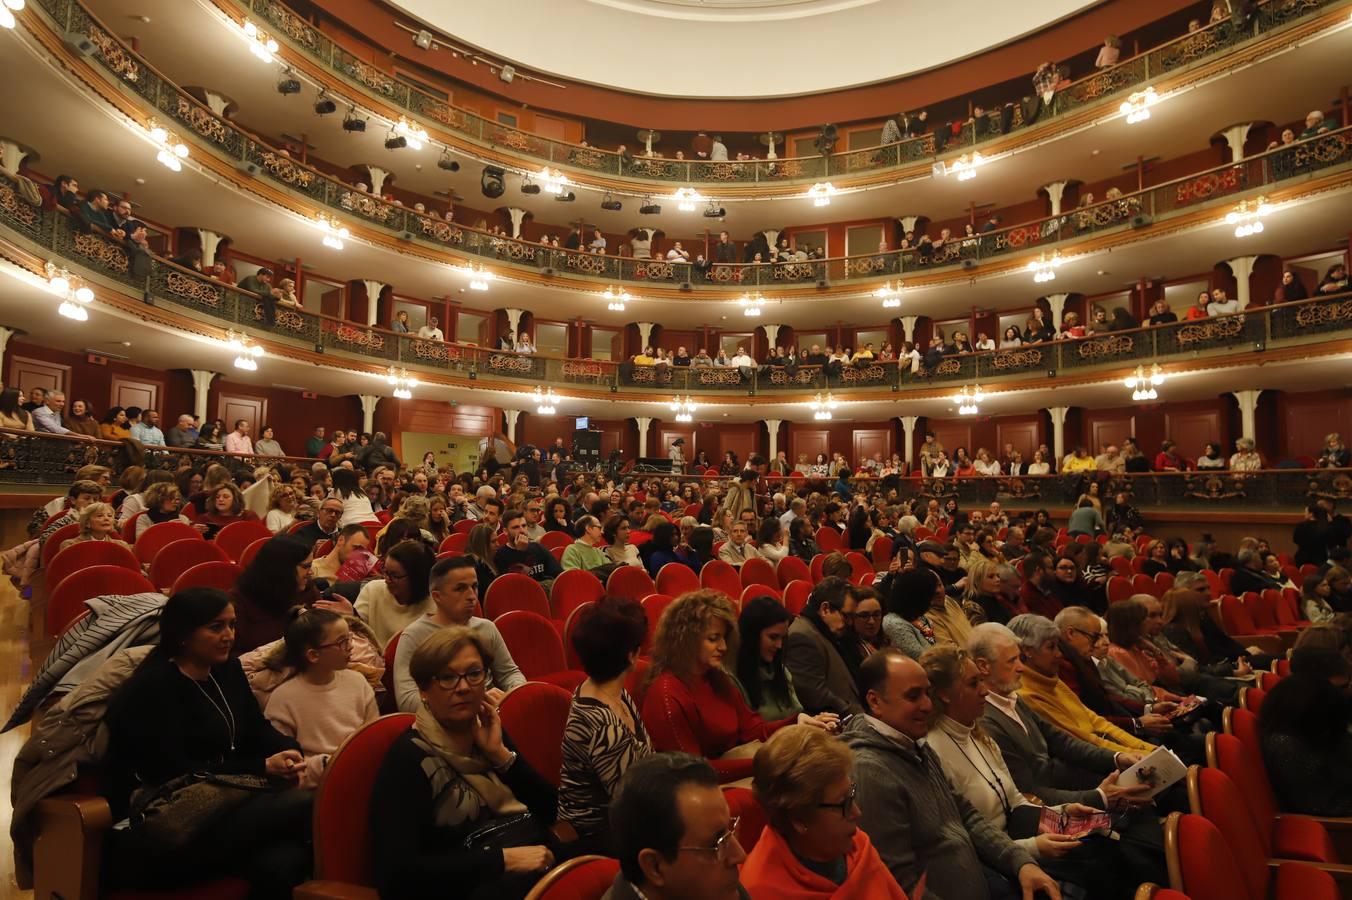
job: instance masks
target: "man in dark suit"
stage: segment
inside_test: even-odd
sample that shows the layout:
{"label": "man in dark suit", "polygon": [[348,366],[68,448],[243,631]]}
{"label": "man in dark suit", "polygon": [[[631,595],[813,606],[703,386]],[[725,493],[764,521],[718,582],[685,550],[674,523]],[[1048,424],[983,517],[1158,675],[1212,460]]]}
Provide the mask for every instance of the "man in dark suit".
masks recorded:
{"label": "man in dark suit", "polygon": [[847,623],[854,613],[856,599],[847,580],[835,576],[825,578],[814,588],[803,611],[790,626],[784,646],[784,664],[791,674],[798,698],[809,713],[834,712],[842,717],[864,712],[855,683],[855,675],[842,653],[840,639],[850,627]]}

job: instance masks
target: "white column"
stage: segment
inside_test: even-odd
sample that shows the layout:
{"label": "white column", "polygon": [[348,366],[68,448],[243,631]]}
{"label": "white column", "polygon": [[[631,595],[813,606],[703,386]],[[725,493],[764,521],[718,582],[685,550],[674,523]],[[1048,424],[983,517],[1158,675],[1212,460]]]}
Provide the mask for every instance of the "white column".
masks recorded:
{"label": "white column", "polygon": [[207,106],[219,117],[225,118],[225,110],[229,104],[229,100],[216,92],[208,90],[204,90],[204,98]]}
{"label": "white column", "polygon": [[0,139],[0,167],[11,176],[17,176],[21,165],[28,153],[16,143],[8,139]]}
{"label": "white column", "polygon": [[1259,397],[1263,391],[1251,389],[1231,392],[1238,402],[1241,415],[1241,437],[1256,440],[1255,413]]}
{"label": "white column", "polygon": [[512,226],[512,238],[519,239],[521,235],[521,227],[528,210],[516,207],[508,207],[507,210]]}
{"label": "white column", "polygon": [[202,265],[204,269],[214,265],[217,248],[223,236],[215,232],[200,228],[196,230],[199,236],[202,254]]}
{"label": "white column", "polygon": [[363,280],[367,298],[367,319],[366,324],[370,326],[376,324],[380,293],[386,285],[378,280]]}
{"label": "white column", "polygon": [[1228,145],[1232,155],[1232,162],[1240,162],[1245,158],[1244,145],[1253,123],[1240,123],[1226,129],[1220,133]]}
{"label": "white column", "polygon": [[1225,261],[1237,281],[1237,298],[1240,309],[1246,309],[1251,299],[1250,281],[1254,265],[1258,256],[1242,256]]}
{"label": "white column", "polygon": [[382,188],[390,173],[382,168],[368,164],[367,167],[371,180],[371,193],[380,196]]}
{"label": "white column", "polygon": [[759,327],[763,329],[767,338],[768,349],[772,351],[775,346],[777,336],[782,326],[775,324],[763,324]]}
{"label": "white column", "polygon": [[903,428],[903,441],[904,445],[903,450],[904,459],[908,466],[912,465],[914,461],[913,436],[918,420],[918,416],[903,416],[898,418]]}
{"label": "white column", "polygon": [[363,419],[363,431],[371,434],[374,430],[374,414],[381,397],[377,395],[357,395],[361,406]]}
{"label": "white column", "polygon": [[905,216],[901,217],[898,217],[897,221],[902,225],[903,233],[914,231],[919,217],[917,216]]}
{"label": "white column", "polygon": [[779,229],[768,229],[760,232],[765,238],[772,255],[775,253],[778,243],[779,237],[781,233]]}
{"label": "white column", "polygon": [[508,319],[508,325],[510,333],[514,342],[520,339],[520,322],[524,311],[518,308],[505,308]]}
{"label": "white column", "polygon": [[767,428],[769,441],[768,444],[768,461],[773,462],[777,456],[778,448],[778,430],[783,421],[776,419],[767,419],[763,421]]}
{"label": "white column", "polygon": [[1067,299],[1069,295],[1065,293],[1047,295],[1046,298],[1049,304],[1052,314],[1054,328],[1059,332],[1062,325],[1064,308]]}
{"label": "white column", "polygon": [[1059,466],[1065,455],[1064,425],[1066,417],[1069,411],[1070,407],[1052,407],[1047,410],[1050,415],[1053,427],[1053,446],[1052,451],[1055,458],[1055,467],[1059,472]]}
{"label": "white column", "polygon": [[660,132],[656,132],[652,129],[644,129],[645,156],[650,157],[654,156],[653,144],[654,136],[660,134]]}
{"label": "white column", "polygon": [[903,328],[904,341],[914,344],[915,339],[914,334],[918,319],[916,315],[904,316],[899,318]]}
{"label": "white column", "polygon": [[[0,325],[0,372],[3,372],[3,365],[4,353],[7,347],[8,341],[18,332]],[[11,385],[16,388],[20,385]]]}
{"label": "white column", "polygon": [[650,346],[650,342],[655,323],[645,322],[636,323],[640,333],[640,349],[644,349]]}
{"label": "white column", "polygon": [[518,421],[522,411],[515,409],[503,409],[506,426],[506,434],[509,441],[515,446],[516,441],[516,430]]}
{"label": "white column", "polygon": [[1047,191],[1051,205],[1051,216],[1057,216],[1061,215],[1063,194],[1069,182],[1063,180],[1049,183],[1043,186],[1043,190]]}
{"label": "white column", "polygon": [[194,400],[194,413],[200,422],[206,423],[207,419],[208,400],[210,384],[218,373],[207,370],[192,369],[191,374],[193,378],[195,395]]}
{"label": "white column", "polygon": [[648,431],[653,419],[650,417],[635,417],[638,430],[639,449],[638,456],[641,458],[647,457],[647,447]]}

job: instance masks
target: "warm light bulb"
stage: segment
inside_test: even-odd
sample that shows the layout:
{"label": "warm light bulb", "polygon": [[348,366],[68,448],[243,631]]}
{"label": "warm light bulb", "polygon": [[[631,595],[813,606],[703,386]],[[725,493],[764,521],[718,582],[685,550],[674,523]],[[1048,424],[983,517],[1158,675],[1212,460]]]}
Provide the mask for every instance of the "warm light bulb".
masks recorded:
{"label": "warm light bulb", "polygon": [[86,321],[89,315],[84,308],[68,301],[65,301],[59,306],[58,311],[61,316],[77,321]]}
{"label": "warm light bulb", "polygon": [[174,145],[173,151],[174,155],[180,159],[186,159],[189,155],[189,149],[187,145],[182,143]]}
{"label": "warm light bulb", "polygon": [[17,24],[12,12],[6,6],[0,6],[0,27],[7,29],[13,29]]}
{"label": "warm light bulb", "polygon": [[92,302],[95,296],[93,291],[88,286],[81,286],[75,290],[75,299],[83,303],[87,304]]}
{"label": "warm light bulb", "polygon": [[54,293],[61,295],[67,294],[70,288],[70,283],[68,278],[63,274],[56,274],[49,282],[49,289]]}

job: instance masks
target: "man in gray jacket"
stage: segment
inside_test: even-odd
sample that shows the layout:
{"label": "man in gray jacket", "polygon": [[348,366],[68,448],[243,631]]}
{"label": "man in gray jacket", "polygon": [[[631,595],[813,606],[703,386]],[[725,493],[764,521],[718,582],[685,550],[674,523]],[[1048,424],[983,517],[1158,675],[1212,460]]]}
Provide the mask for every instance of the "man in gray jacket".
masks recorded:
{"label": "man in gray jacket", "polygon": [[813,590],[802,612],[790,625],[784,644],[784,663],[792,678],[796,693],[804,709],[810,713],[832,712],[844,717],[864,712],[849,667],[841,654],[838,641],[850,626],[856,603],[849,581],[832,575],[823,579]]}
{"label": "man in gray jacket", "polygon": [[991,900],[991,880],[1008,879],[1026,899],[1037,893],[1054,900],[1062,897],[1055,881],[1036,865],[1031,856],[976,810],[965,798],[953,792],[932,750],[922,741],[928,733],[932,710],[928,678],[922,666],[899,651],[890,649],[873,654],[860,665],[858,686],[868,713],[852,717],[843,736],[855,755],[855,776],[861,813],[860,823],[901,887],[911,896],[923,875],[926,881],[924,896],[929,900]]}

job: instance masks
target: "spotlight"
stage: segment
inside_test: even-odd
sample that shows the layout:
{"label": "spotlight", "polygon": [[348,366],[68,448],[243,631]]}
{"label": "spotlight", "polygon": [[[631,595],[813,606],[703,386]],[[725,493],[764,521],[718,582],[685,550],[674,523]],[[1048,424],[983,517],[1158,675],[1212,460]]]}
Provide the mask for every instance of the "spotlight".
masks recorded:
{"label": "spotlight", "polygon": [[509,64],[502,66],[498,76],[504,83],[511,83],[515,77],[516,71],[514,67]]}
{"label": "spotlight", "polygon": [[366,120],[357,117],[355,113],[355,107],[351,107],[345,116],[342,125],[343,130],[353,133],[358,133],[365,132],[367,124]]}
{"label": "spotlight", "polygon": [[402,135],[396,135],[391,131],[384,143],[386,150],[395,150],[405,148],[408,144],[407,138]]}
{"label": "spotlight", "polygon": [[536,195],[540,194],[542,189],[540,185],[535,183],[528,173],[523,179],[520,189],[522,194],[531,195]]}
{"label": "spotlight", "polygon": [[639,208],[640,215],[656,215],[661,213],[661,206],[653,203],[652,198],[649,196],[644,198],[643,204]]}
{"label": "spotlight", "polygon": [[822,155],[828,155],[833,152],[838,136],[838,129],[832,124],[826,124],[821,126],[819,134],[814,141],[814,148]]}
{"label": "spotlight", "polygon": [[612,194],[607,193],[601,202],[600,207],[605,210],[612,211],[619,211],[623,208],[621,201],[615,199]]}
{"label": "spotlight", "polygon": [[317,115],[322,116],[334,113],[336,110],[336,103],[323,92],[321,92],[314,105],[314,111]]}
{"label": "spotlight", "polygon": [[725,208],[716,206],[711,200],[703,212],[703,216],[707,218],[724,218],[726,214]]}
{"label": "spotlight", "polygon": [[568,191],[556,195],[554,199],[559,202],[573,202],[576,198],[575,192]]}
{"label": "spotlight", "polygon": [[293,76],[287,71],[277,83],[276,88],[279,93],[284,95],[298,94],[302,88],[300,81]]}
{"label": "spotlight", "polygon": [[481,191],[485,197],[492,199],[500,198],[505,191],[505,174],[503,169],[492,166],[485,166],[481,178]]}
{"label": "spotlight", "polygon": [[438,161],[437,165],[440,169],[451,172],[458,172],[460,168],[460,163],[452,158],[448,151],[443,153]]}
{"label": "spotlight", "polygon": [[433,37],[429,31],[425,30],[420,30],[414,35],[413,40],[414,44],[420,49],[425,50],[431,49],[433,42]]}

